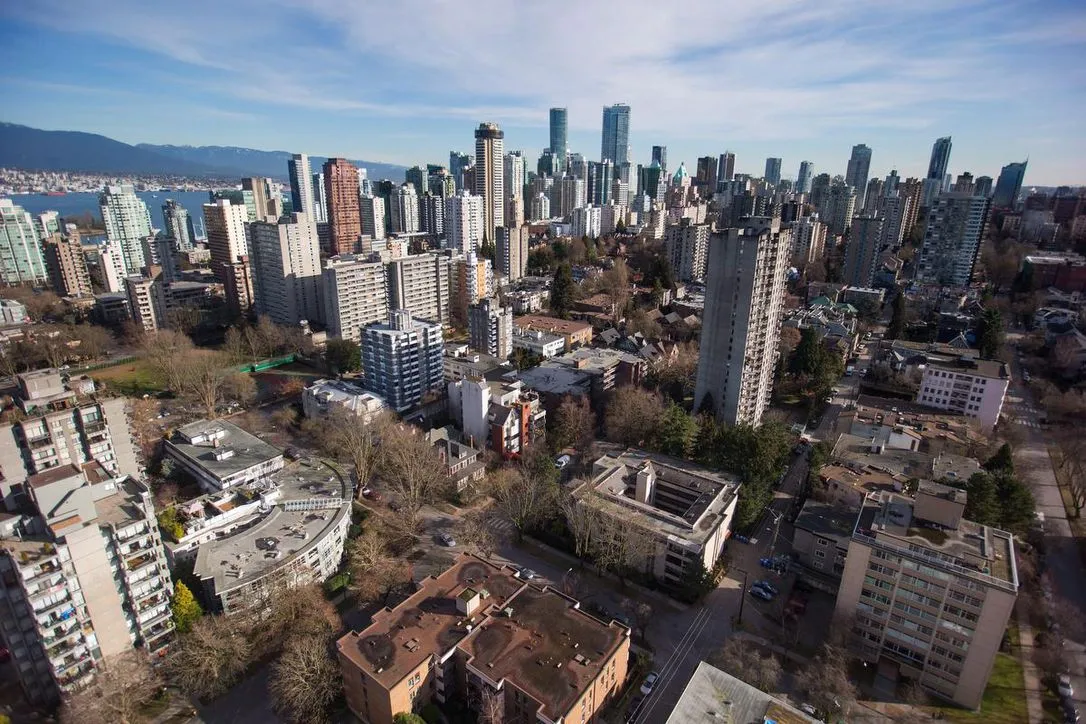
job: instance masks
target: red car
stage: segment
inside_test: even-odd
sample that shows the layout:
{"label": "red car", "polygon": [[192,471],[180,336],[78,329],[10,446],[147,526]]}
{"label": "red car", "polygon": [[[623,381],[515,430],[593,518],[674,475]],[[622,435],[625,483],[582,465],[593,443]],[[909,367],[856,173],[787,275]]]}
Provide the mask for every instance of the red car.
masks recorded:
{"label": "red car", "polygon": [[362,496],[367,499],[372,501],[377,502],[381,501],[382,497],[380,493],[374,489],[370,487],[365,487],[362,491]]}

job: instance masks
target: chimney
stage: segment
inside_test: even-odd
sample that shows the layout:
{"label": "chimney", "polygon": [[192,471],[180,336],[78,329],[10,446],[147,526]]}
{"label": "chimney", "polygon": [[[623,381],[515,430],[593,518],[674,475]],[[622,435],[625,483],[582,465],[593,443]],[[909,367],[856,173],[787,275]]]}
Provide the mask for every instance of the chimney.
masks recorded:
{"label": "chimney", "polygon": [[640,502],[651,505],[654,497],[655,472],[650,462],[646,461],[637,472],[636,481],[636,499]]}

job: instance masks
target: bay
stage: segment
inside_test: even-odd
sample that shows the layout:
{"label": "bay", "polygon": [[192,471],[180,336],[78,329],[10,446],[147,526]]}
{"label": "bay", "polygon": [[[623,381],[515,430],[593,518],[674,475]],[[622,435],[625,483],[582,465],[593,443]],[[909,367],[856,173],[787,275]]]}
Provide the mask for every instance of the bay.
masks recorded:
{"label": "bay", "polygon": [[[99,193],[69,193],[62,196],[47,196],[40,194],[18,194],[10,196],[14,203],[32,214],[39,214],[46,211],[56,211],[62,216],[75,216],[90,212],[101,224],[101,213],[98,201]],[[205,237],[202,205],[209,202],[209,193],[204,191],[159,192],[138,192],[137,194],[147,205],[155,228],[164,229],[165,225],[162,207],[167,199],[174,199],[190,213],[198,237]]]}

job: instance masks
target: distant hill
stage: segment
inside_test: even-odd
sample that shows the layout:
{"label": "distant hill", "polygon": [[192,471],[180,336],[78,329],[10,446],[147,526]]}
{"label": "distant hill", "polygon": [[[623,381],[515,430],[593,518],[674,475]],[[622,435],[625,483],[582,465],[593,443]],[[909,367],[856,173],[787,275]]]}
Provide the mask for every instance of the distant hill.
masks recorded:
{"label": "distant hill", "polygon": [[[264,176],[287,179],[287,162],[292,155],[288,151],[267,151],[231,146],[186,146],[138,144],[139,148],[176,159],[205,166],[246,170],[244,175]],[[354,164],[367,169],[368,178],[372,180],[388,179],[399,182],[404,181],[405,166],[361,160],[351,160]],[[311,169],[315,174],[327,159],[323,157],[310,156]]]}
{"label": "distant hill", "polygon": [[[163,175],[241,177],[246,176],[264,176],[287,179],[287,162],[291,154],[284,151],[264,151],[240,147],[155,145],[145,144],[130,145],[101,135],[74,131],[48,131],[15,124],[0,122],[0,167],[40,170]],[[375,180],[386,178],[399,182],[404,180],[405,166],[358,160],[352,162],[367,169],[369,178]],[[311,156],[312,171],[317,172],[326,159]]]}
{"label": "distant hill", "polygon": [[205,166],[178,158],[161,155],[150,150],[123,143],[101,135],[74,131],[47,131],[14,124],[0,122],[0,166],[36,170],[145,174],[196,175],[224,174],[223,170]]}

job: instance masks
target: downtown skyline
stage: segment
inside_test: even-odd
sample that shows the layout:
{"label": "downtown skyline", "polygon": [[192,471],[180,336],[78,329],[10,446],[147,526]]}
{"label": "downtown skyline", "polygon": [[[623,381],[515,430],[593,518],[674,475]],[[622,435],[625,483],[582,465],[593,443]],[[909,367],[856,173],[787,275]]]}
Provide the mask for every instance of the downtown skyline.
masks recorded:
{"label": "downtown skyline", "polygon": [[[695,3],[678,11],[632,6],[616,26],[595,3],[554,15],[584,27],[610,27],[631,42],[579,44],[572,53],[553,18],[517,5],[496,5],[485,18],[489,29],[530,29],[550,54],[526,53],[524,58],[460,37],[450,9],[421,10],[409,2],[378,8],[285,0],[279,13],[245,1],[222,7],[197,0],[182,9],[90,2],[74,6],[41,0],[0,10],[10,37],[0,53],[10,71],[0,82],[21,103],[9,105],[3,120],[40,127],[101,133],[125,142],[225,145],[370,159],[412,166],[446,159],[450,150],[471,152],[473,131],[482,122],[495,122],[506,132],[506,150],[522,149],[530,163],[549,144],[548,109],[568,108],[568,148],[595,161],[601,141],[601,108],[629,103],[631,161],[648,164],[652,145],[667,145],[672,167],[727,150],[736,153],[736,172],[762,175],[766,157],[782,157],[782,177],[794,179],[801,160],[811,160],[817,173],[844,174],[851,147],[864,143],[872,148],[871,176],[923,176],[934,138],[954,137],[950,173],[996,176],[1003,165],[1030,157],[1027,185],[1079,184],[1086,143],[1075,130],[1084,109],[1082,74],[1067,70],[1080,60],[1086,13],[1073,3],[1053,3],[1039,20],[1014,3],[941,5],[923,2],[908,8],[880,8],[878,18],[850,19],[850,4],[832,3],[798,10],[787,5],[753,9],[728,3]],[[67,53],[48,58],[30,49],[63,38]],[[332,61],[337,53],[366,72],[346,76]],[[414,27],[427,53],[391,29]]]}

